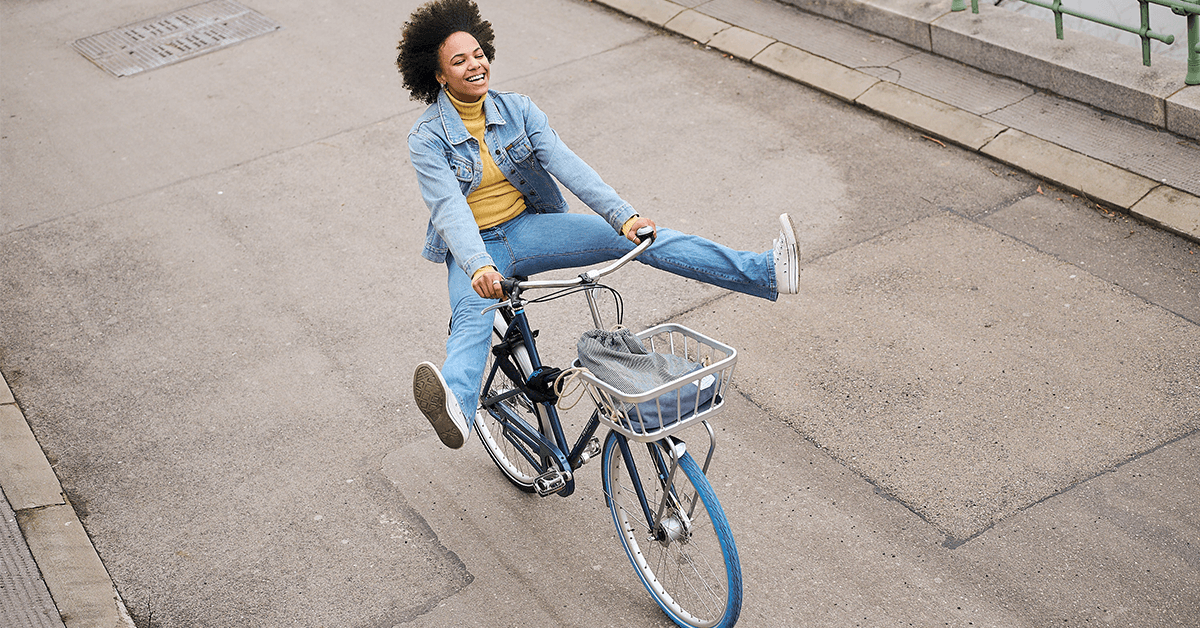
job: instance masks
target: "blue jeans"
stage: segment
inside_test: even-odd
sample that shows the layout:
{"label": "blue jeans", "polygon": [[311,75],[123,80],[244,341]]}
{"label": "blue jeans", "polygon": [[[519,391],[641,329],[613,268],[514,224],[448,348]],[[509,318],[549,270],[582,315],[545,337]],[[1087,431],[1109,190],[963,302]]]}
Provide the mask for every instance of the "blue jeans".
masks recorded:
{"label": "blue jeans", "polygon": [[[496,227],[480,231],[487,250],[504,277],[527,276],[559,269],[588,266],[616,259],[633,248],[633,244],[597,215],[568,214],[535,214],[526,212]],[[653,267],[727,289],[775,301],[777,297],[773,252],[755,253],[734,250],[700,237],[660,228],[655,243],[635,259]],[[451,258],[447,260],[449,293],[452,309],[451,332],[446,344],[447,356],[441,371],[465,414],[469,425],[473,423],[491,340],[493,313],[481,316],[481,310],[497,302],[479,296],[472,288],[470,279]]]}

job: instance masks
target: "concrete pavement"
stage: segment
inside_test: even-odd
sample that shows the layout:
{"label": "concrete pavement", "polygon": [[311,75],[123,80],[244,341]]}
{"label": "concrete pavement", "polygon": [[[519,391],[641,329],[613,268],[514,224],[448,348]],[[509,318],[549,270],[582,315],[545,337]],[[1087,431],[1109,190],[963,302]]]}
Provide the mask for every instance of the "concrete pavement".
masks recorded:
{"label": "concrete pavement", "polygon": [[[919,76],[921,63],[944,63],[770,2],[610,3],[632,21],[589,3],[545,0],[483,4],[498,30],[497,87],[531,93],[567,139],[638,207],[650,208],[661,221],[738,247],[763,247],[783,197],[803,216],[806,259],[804,296],[768,306],[649,272],[622,281],[634,327],[672,319],[723,338],[743,352],[736,382],[741,395],[722,419],[716,489],[730,512],[749,578],[743,625],[1189,625],[1198,614],[1196,244],[1120,213],[1142,214],[1191,237],[1193,194],[998,121],[1004,106],[981,113],[830,59],[816,44],[864,52]],[[284,24],[284,31],[172,67],[118,81],[99,72],[61,44],[97,31],[176,8],[155,3],[81,13],[59,3],[4,8],[4,335],[0,366],[16,395],[3,401],[6,466],[0,480],[66,625],[661,625],[607,531],[603,501],[587,490],[567,501],[511,496],[474,445],[466,453],[438,448],[407,398],[406,380],[417,357],[438,353],[445,309],[439,271],[415,258],[422,220],[403,150],[403,133],[420,108],[400,95],[387,54],[400,21],[417,3],[388,7],[254,6]],[[571,308],[550,309],[543,336],[571,338],[582,322]],[[1019,84],[978,77],[1013,106],[1034,96]],[[664,25],[720,52],[697,49],[642,22]],[[1190,163],[1188,143],[1167,157]]]}

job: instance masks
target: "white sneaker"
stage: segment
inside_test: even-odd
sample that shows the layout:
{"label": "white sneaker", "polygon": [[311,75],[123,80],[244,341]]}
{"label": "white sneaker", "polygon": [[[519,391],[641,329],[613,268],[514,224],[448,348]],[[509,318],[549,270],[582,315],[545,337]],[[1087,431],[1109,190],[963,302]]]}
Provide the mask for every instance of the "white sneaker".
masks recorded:
{"label": "white sneaker", "polygon": [[436,366],[429,362],[422,362],[415,370],[413,382],[413,394],[419,408],[432,425],[442,441],[446,446],[455,449],[460,448],[464,445],[469,429],[464,415],[457,401]]}
{"label": "white sneaker", "polygon": [[779,238],[774,241],[774,257],[777,292],[781,294],[798,294],[798,279],[800,256],[796,238],[794,224],[786,212],[779,216],[781,227]]}

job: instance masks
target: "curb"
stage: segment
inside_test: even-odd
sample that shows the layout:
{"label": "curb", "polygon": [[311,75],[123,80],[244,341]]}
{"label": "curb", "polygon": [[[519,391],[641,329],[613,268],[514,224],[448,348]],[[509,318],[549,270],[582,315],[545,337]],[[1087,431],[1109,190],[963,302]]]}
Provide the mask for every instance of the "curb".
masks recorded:
{"label": "curb", "polygon": [[[1200,197],[1168,185],[946,103],[935,98],[841,64],[795,46],[724,21],[668,0],[593,0],[612,9],[694,41],[909,126],[931,136],[984,155],[1079,194],[1099,204],[1115,209],[1194,241],[1200,242]],[[779,5],[798,11],[793,5]]]}
{"label": "curb", "polygon": [[11,576],[32,581],[40,577],[44,582],[60,618],[67,628],[133,628],[134,624],[73,507],[65,497],[58,479],[39,445],[2,374],[0,374],[0,450],[5,454],[0,460],[0,482],[37,569]]}

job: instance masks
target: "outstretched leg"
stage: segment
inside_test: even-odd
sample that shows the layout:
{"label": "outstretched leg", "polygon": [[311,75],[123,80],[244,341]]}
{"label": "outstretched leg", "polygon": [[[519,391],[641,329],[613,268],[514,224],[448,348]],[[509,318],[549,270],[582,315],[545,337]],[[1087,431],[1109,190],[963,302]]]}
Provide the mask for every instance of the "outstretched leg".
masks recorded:
{"label": "outstretched leg", "polygon": [[[778,293],[796,293],[794,276],[799,263],[793,228],[784,214],[780,219],[785,228],[772,249],[761,253],[736,250],[704,238],[665,228],[659,228],[657,242],[637,259],[651,266],[678,275],[749,295],[775,300]],[[512,258],[512,272],[522,275],[531,275],[552,270],[593,265],[614,259],[629,251],[635,245],[616,232],[600,216],[575,214],[524,214],[492,230]]]}

